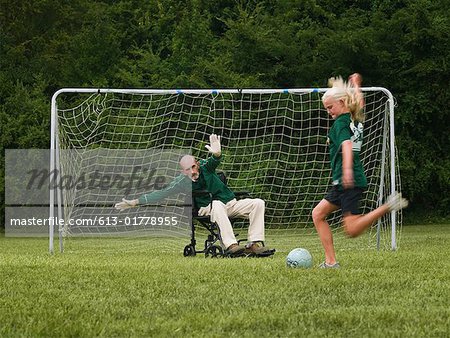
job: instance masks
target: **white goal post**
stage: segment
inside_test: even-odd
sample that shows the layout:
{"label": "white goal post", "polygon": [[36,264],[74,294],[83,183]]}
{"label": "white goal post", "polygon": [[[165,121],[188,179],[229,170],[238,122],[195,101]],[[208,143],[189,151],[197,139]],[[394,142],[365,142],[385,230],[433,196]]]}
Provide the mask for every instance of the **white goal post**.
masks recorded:
{"label": "white goal post", "polygon": [[[119,167],[121,175],[141,169],[134,179],[140,175],[150,175],[146,167],[158,157],[170,162],[171,169],[175,168],[180,154],[190,152],[201,159],[207,156],[206,144],[211,133],[221,134],[224,156],[220,168],[226,173],[230,187],[235,190],[244,189],[266,201],[266,228],[283,229],[313,227],[311,212],[315,204],[322,199],[330,185],[330,170],[326,138],[332,121],[321,103],[321,97],[326,88],[288,89],[233,89],[199,90],[107,89],[67,88],[56,91],[52,98],[51,117],[50,172],[70,176],[80,184],[64,188],[50,188],[50,219],[65,220],[64,226],[53,226],[59,222],[51,222],[49,228],[49,251],[54,253],[54,236],[58,233],[61,252],[64,236],[77,235],[130,234],[144,230],[109,222],[116,211],[112,206],[124,197],[135,198],[146,190],[125,192],[107,186],[92,190],[86,189],[86,173],[109,175]],[[395,191],[400,191],[400,178],[396,154],[394,127],[394,98],[387,89],[379,87],[362,88],[365,98],[364,142],[361,156],[368,180],[368,187],[360,206],[363,212],[368,212],[383,203],[388,195]],[[396,249],[402,219],[401,210],[382,217],[370,230],[369,235],[379,247]],[[69,225],[68,220],[74,218],[93,220],[88,226]],[[184,232],[186,219],[171,225],[173,233]],[[330,224],[336,228],[339,223],[340,215],[338,211],[329,218]],[[142,217],[142,209],[139,213],[128,217]],[[101,208],[100,217],[96,214]]]}

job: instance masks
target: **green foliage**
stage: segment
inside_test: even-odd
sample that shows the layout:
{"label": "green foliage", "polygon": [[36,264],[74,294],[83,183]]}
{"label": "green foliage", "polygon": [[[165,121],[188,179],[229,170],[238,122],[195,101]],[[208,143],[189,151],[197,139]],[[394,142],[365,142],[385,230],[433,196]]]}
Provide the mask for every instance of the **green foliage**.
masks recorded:
{"label": "green foliage", "polygon": [[412,200],[412,209],[424,208],[443,216],[448,215],[450,178],[448,120],[450,47],[448,42],[450,29],[448,0],[353,1],[339,0],[237,1],[176,0],[66,1],[47,0],[15,1],[0,0],[0,114],[2,148],[48,147],[50,99],[55,90],[64,87],[184,88],[306,87],[325,86],[328,76],[339,74],[346,76],[355,71],[362,72],[367,86],[384,86],[397,98],[396,129],[404,194]]}

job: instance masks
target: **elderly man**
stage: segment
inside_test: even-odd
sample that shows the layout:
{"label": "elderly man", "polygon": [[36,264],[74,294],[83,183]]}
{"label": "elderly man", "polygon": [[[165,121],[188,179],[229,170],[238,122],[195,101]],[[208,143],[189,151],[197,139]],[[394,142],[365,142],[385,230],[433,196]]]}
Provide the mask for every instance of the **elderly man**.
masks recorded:
{"label": "elderly man", "polygon": [[[162,200],[172,194],[187,190],[187,184],[192,184],[192,192],[199,191],[206,191],[211,194],[194,196],[196,206],[199,208],[198,212],[199,216],[210,216],[211,220],[219,226],[222,244],[225,249],[225,254],[234,257],[244,255],[271,256],[276,250],[262,246],[264,239],[264,224],[265,204],[263,200],[248,198],[237,200],[234,193],[229,188],[217,175],[216,170],[222,159],[220,137],[212,133],[210,137],[210,144],[205,147],[213,154],[208,159],[196,160],[192,155],[184,155],[179,162],[183,174],[176,177],[165,189],[149,193],[133,200],[124,199],[114,207],[120,210]],[[240,217],[249,219],[248,242],[245,247],[238,245],[229,217]]]}

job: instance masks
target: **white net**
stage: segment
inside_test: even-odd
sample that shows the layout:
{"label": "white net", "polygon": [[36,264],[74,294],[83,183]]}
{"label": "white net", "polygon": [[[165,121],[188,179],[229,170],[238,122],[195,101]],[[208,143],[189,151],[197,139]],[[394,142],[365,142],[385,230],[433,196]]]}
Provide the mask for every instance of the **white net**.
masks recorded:
{"label": "white net", "polygon": [[[59,95],[57,117],[59,148],[75,150],[78,157],[60,155],[61,172],[77,175],[81,172],[91,171],[128,174],[138,166],[144,169],[154,162],[154,154],[148,158],[147,150],[173,150],[176,156],[168,160],[170,168],[176,171],[178,155],[187,151],[200,158],[209,156],[205,147],[212,132],[221,136],[224,156],[220,169],[226,173],[230,187],[235,190],[245,190],[266,201],[266,229],[313,228],[311,210],[324,196],[330,186],[330,167],[326,139],[332,120],[321,105],[321,90],[290,90],[167,91],[141,92],[109,90],[87,94],[83,93]],[[391,158],[389,97],[385,90],[364,89],[366,105],[365,109],[364,140],[361,156],[368,180],[368,187],[361,205],[362,212],[367,212],[377,207],[391,193]],[[91,218],[90,210],[101,208],[103,217],[113,216],[116,212],[111,206],[123,197],[123,189],[104,188],[93,191],[79,191],[75,189],[64,192],[63,200],[65,217],[73,217],[74,209],[82,219],[86,214]],[[370,232],[369,238],[378,237],[383,246],[391,246],[391,215],[382,218]],[[107,228],[97,225],[80,228],[71,227],[68,232],[101,233]],[[142,229],[115,223],[113,231],[126,233]],[[341,215],[338,211],[329,218],[331,225],[337,229]],[[188,219],[182,219],[172,230],[185,232]],[[146,191],[144,186],[141,190],[129,191],[126,197],[135,198]],[[396,190],[400,190],[399,168],[394,168]],[[134,217],[132,212],[148,215],[148,210],[130,211],[130,217]],[[395,220],[399,232],[401,221],[401,213]],[[89,161],[88,153],[95,154],[95,161]],[[175,199],[169,205],[181,204]],[[185,209],[177,214],[190,214]],[[131,149],[125,157],[122,152]]]}

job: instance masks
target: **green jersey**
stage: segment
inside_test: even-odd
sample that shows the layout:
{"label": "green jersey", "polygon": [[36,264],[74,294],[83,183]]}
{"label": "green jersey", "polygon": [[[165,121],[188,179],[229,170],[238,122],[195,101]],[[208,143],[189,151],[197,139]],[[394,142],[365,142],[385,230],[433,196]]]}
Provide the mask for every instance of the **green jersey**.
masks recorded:
{"label": "green jersey", "polygon": [[[158,202],[173,194],[183,192],[188,192],[192,188],[192,192],[199,191],[208,191],[214,200],[219,200],[226,204],[226,203],[235,198],[234,194],[220,179],[215,171],[221,160],[222,156],[218,158],[212,156],[205,160],[200,160],[199,176],[198,180],[194,182],[188,177],[182,174],[178,176],[167,186],[164,189],[152,192],[139,197],[139,204],[149,204]],[[205,207],[211,203],[211,197],[208,195],[203,195],[199,196],[195,196],[195,203],[198,208]]]}
{"label": "green jersey", "polygon": [[367,188],[367,181],[360,158],[360,154],[363,137],[363,127],[362,123],[358,122],[355,124],[351,119],[350,113],[345,113],[337,117],[330,130],[328,136],[330,156],[332,175],[333,185],[337,185],[342,190],[342,167],[343,163],[342,154],[342,143],[347,140],[352,141],[353,159],[353,167],[354,187]]}
{"label": "green jersey", "polygon": [[[213,200],[219,200],[225,204],[235,198],[235,194],[230,190],[226,184],[224,184],[215,171],[217,167],[222,159],[222,156],[218,158],[212,156],[206,160],[200,160],[200,174],[198,179],[196,182],[192,182],[192,192],[204,190],[210,192]],[[199,208],[207,206],[212,202],[210,196],[205,196],[196,196],[195,199],[196,206]]]}

